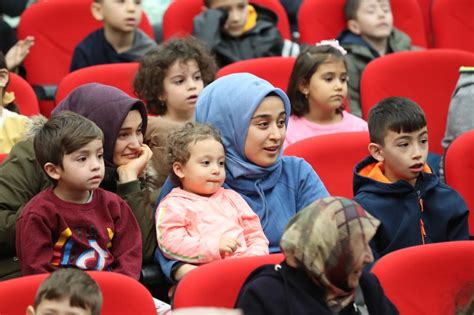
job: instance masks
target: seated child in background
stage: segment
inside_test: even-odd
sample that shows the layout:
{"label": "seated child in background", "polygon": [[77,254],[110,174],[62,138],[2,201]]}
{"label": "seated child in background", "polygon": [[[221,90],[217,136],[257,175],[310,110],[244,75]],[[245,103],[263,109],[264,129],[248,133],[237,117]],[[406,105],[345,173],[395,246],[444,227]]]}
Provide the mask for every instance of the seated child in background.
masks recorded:
{"label": "seated child in background", "polygon": [[0,51],[0,153],[9,153],[14,144],[21,140],[26,129],[28,120],[27,116],[20,115],[16,104],[14,103],[15,97],[14,93],[6,91],[10,79],[5,56]]}
{"label": "seated child in background", "polygon": [[281,36],[276,25],[277,23],[277,15],[268,9],[253,4],[249,5],[248,0],[204,0],[205,7],[202,13],[194,18],[193,31],[193,35],[207,43],[207,44],[216,57],[219,66],[221,67],[234,62],[253,58],[275,56],[296,56],[299,52],[299,45],[288,40],[284,40]]}
{"label": "seated child in background", "polygon": [[140,274],[142,255],[140,230],[133,214],[127,203],[117,195],[99,188],[104,175],[103,142],[103,133],[92,121],[78,114],[63,110],[44,124],[37,132],[34,139],[35,157],[46,173],[54,182],[54,186],[39,193],[28,202],[17,220],[16,231],[16,250],[23,275],[50,272],[60,268],[73,267],[86,270],[102,270],[118,272],[138,279]]}
{"label": "seated child in background", "polygon": [[303,139],[319,135],[341,132],[362,131],[368,131],[367,123],[362,119],[351,114],[344,110],[344,103],[347,97],[347,85],[348,77],[346,63],[344,59],[345,51],[335,39],[330,41],[323,41],[315,46],[310,46],[303,50],[296,60],[290,79],[288,89],[288,96],[291,102],[292,114],[289,119],[287,132],[284,147]]}
{"label": "seated child in background", "polygon": [[426,163],[428,152],[428,133],[424,113],[418,105],[409,99],[398,97],[391,97],[381,101],[369,111],[368,123],[371,143],[368,148],[371,155],[357,165],[354,170],[354,200],[375,217],[380,220],[381,224],[371,244],[375,259],[393,251],[414,245],[468,239],[468,208],[461,196],[454,190],[441,182],[437,176],[432,173]]}
{"label": "seated child in background", "polygon": [[338,39],[341,44],[348,52],[346,56],[348,75],[350,79],[348,82],[350,102],[349,104],[351,113],[361,118],[362,114],[360,100],[360,82],[362,73],[367,64],[371,61],[379,57],[390,53],[412,49],[410,37],[393,27],[393,17],[389,0],[346,0],[344,9],[344,13],[347,25],[347,29],[339,35]]}
{"label": "seated child in background", "polygon": [[72,268],[67,268],[58,270],[52,273],[46,278],[38,289],[35,297],[34,306],[29,305],[25,314],[29,315],[68,314],[87,315],[100,315],[103,301],[101,290],[97,284],[86,272]]}
{"label": "seated child in background", "polygon": [[460,76],[455,88],[453,94],[449,107],[445,134],[441,144],[444,150],[444,153],[441,159],[439,173],[440,171],[440,178],[444,181],[444,156],[452,142],[462,134],[466,132],[474,129],[474,67],[461,67],[460,72]]}
{"label": "seated child in background", "polygon": [[130,62],[135,61],[142,57],[145,53],[156,46],[156,43],[138,28],[142,15],[142,8],[140,2],[136,0],[126,0],[122,1],[110,0],[94,0],[91,5],[92,16],[97,20],[103,22],[103,27],[91,33],[77,45],[74,51],[70,68],[71,72],[75,70],[89,66],[102,64]]}
{"label": "seated child in background", "polygon": [[190,263],[200,264],[231,257],[264,255],[268,254],[268,241],[264,234],[259,219],[246,202],[236,191],[222,188],[225,178],[225,154],[223,145],[218,131],[210,125],[187,123],[183,128],[171,134],[169,138],[169,162],[171,170],[170,175],[172,180],[180,184],[179,188],[174,188],[159,204],[156,218],[158,243],[160,248],[167,257]]}
{"label": "seated child in background", "polygon": [[134,83],[134,90],[139,97],[146,102],[149,113],[159,116],[149,117],[147,131],[145,135],[145,141],[153,151],[153,165],[158,173],[158,187],[163,184],[169,172],[166,163],[166,157],[167,137],[170,132],[179,128],[186,122],[194,120],[194,115],[197,98],[204,86],[213,81],[217,68],[214,60],[206,50],[200,41],[191,37],[170,40],[147,53],[141,61]]}

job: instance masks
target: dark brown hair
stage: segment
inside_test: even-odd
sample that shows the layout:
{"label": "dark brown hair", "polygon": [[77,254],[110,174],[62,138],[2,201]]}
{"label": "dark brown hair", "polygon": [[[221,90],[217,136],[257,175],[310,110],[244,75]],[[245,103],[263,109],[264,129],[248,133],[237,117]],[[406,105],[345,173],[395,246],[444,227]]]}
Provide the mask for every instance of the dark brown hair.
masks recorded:
{"label": "dark brown hair", "polygon": [[36,159],[42,168],[46,163],[50,162],[59,167],[63,167],[63,158],[65,154],[69,154],[83,147],[92,141],[97,139],[103,141],[103,132],[95,123],[85,117],[70,111],[62,111],[49,119],[37,133],[34,138],[34,147]]}
{"label": "dark brown hair", "polygon": [[378,103],[369,111],[368,118],[368,125],[371,143],[376,143],[383,146],[385,136],[389,130],[397,133],[404,132],[411,132],[419,130],[423,128],[427,125],[423,110],[413,101],[407,98],[401,97],[390,97],[382,100]]}
{"label": "dark brown hair", "polygon": [[[309,84],[312,76],[318,70],[319,66],[331,58],[339,61],[343,61],[347,69],[347,67],[344,55],[337,49],[329,45],[320,45],[316,46],[309,46],[300,53],[295,62],[290,78],[287,93],[291,103],[291,114],[299,117],[303,116],[309,112],[309,104],[304,94],[300,91],[299,86],[302,84]],[[343,112],[344,106],[336,110],[339,112]]]}
{"label": "dark brown hair", "polygon": [[205,86],[214,80],[217,69],[216,63],[214,59],[199,40],[193,37],[179,38],[172,39],[145,54],[141,62],[137,74],[134,81],[134,88],[135,92],[140,98],[146,102],[149,113],[154,114],[162,115],[166,113],[167,109],[166,105],[158,98],[164,94],[163,81],[170,66],[177,61],[182,62],[186,62],[190,60],[195,60],[199,67],[204,85]]}
{"label": "dark brown hair", "polygon": [[85,272],[81,270],[73,268],[67,268],[63,269],[60,269],[52,273],[43,281],[38,290],[35,297],[34,308],[36,310],[43,300],[61,300],[68,297],[70,306],[90,310],[92,315],[100,315],[102,306],[102,296],[100,288],[94,280]]}

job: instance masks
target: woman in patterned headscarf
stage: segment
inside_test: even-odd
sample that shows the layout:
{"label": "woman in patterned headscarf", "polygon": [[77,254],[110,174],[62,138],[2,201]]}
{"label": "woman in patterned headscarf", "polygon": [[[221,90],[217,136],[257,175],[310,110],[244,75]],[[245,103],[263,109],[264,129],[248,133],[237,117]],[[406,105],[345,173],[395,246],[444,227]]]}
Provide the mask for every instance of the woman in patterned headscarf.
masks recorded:
{"label": "woman in patterned headscarf", "polygon": [[269,265],[259,268],[250,275],[241,291],[236,307],[243,309],[245,314],[387,314],[398,314],[397,310],[384,294],[376,277],[372,274],[364,271],[364,267],[373,262],[373,258],[369,243],[378,228],[379,221],[366,212],[361,206],[351,200],[339,197],[327,197],[316,201],[296,214],[289,222],[282,237],[280,244],[286,260],[280,265]]}

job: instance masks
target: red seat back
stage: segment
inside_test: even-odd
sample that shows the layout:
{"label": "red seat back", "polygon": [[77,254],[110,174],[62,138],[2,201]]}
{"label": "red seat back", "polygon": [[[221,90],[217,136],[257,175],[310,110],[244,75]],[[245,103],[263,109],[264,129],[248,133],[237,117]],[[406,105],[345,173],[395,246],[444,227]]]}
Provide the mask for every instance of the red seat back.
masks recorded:
{"label": "red seat back", "polygon": [[[19,38],[23,38],[29,35],[35,36],[35,43],[24,62],[27,73],[27,81],[33,85],[57,85],[62,78],[69,72],[73,52],[78,43],[84,39],[91,32],[102,27],[101,23],[93,18],[90,8],[92,1],[76,0],[66,1],[47,1],[36,3],[27,8],[21,16],[18,32]],[[153,30],[144,13],[139,27],[153,38]],[[51,104],[45,105],[41,102],[41,110],[44,114],[49,115]]]}
{"label": "red seat back", "polygon": [[216,74],[217,78],[230,74],[244,72],[248,72],[268,81],[273,85],[285,91],[287,90],[288,85],[292,70],[296,59],[292,57],[264,57],[262,58],[249,59],[233,63],[222,68]]}
{"label": "red seat back", "polygon": [[473,16],[474,12],[474,1],[470,0],[437,0],[433,2],[432,13],[432,22],[434,38],[434,46],[438,48],[448,48],[459,49],[474,52],[474,20]]}
{"label": "red seat back", "polygon": [[207,306],[233,308],[241,288],[246,279],[251,272],[258,267],[265,264],[276,264],[282,262],[285,257],[281,254],[270,254],[272,255],[239,258],[222,260],[203,265],[187,274],[178,284],[175,294],[173,303],[173,307],[177,309],[187,307]]}
{"label": "red seat back", "polygon": [[[176,0],[171,2],[163,17],[163,37],[165,41],[173,37],[181,37],[191,35],[193,30],[193,18],[201,12],[204,6],[203,0]],[[291,39],[291,32],[288,18],[282,5],[276,0],[250,0],[249,2],[267,8],[277,14],[278,18],[277,26],[282,37],[286,39]]]}
{"label": "red seat back", "polygon": [[322,181],[331,195],[352,198],[353,194],[352,182],[353,178],[353,170],[356,164],[368,155],[368,145],[370,141],[368,132],[351,132],[347,133],[339,133],[317,136],[305,139],[294,143],[288,146],[284,152],[284,154],[303,158],[311,165]]}
{"label": "red seat back", "polygon": [[[463,286],[474,281],[474,241],[458,241],[415,246],[396,251],[384,256],[377,262],[372,270],[380,281],[385,293],[396,306],[401,314],[438,315],[455,314],[454,307],[455,296]],[[468,298],[472,300],[472,291]]]}
{"label": "red seat back", "polygon": [[[131,314],[156,315],[156,310],[152,296],[144,286],[132,278],[118,273],[110,272],[88,272],[91,277],[96,281],[101,290],[103,297],[102,315]],[[28,305],[33,305],[36,292],[42,282],[48,274],[40,274],[38,275],[28,276],[0,282],[0,314],[5,315],[11,315],[24,314]]]}
{"label": "red seat back", "polygon": [[68,74],[60,81],[56,95],[56,105],[67,96],[74,89],[81,85],[95,82],[113,86],[118,88],[133,97],[136,97],[133,87],[133,81],[138,69],[138,63],[117,63],[113,64],[107,64],[94,66],[83,68]]}
{"label": "red seat back", "polygon": [[[346,28],[346,24],[343,10],[344,6],[345,0],[305,0],[301,5],[298,16],[298,24],[300,35],[300,42],[308,44],[314,44],[322,40],[335,38]],[[416,0],[399,0],[395,1],[391,1],[391,5],[394,18],[394,26],[409,35],[412,40],[412,44],[421,47],[427,47],[427,42],[424,30],[423,17],[419,6]]]}
{"label": "red seat back", "polygon": [[[462,195],[470,210],[474,211],[474,192],[472,188],[472,181],[474,177],[474,130],[464,133],[454,140],[448,148],[446,152],[444,163],[445,179],[447,184],[454,188]],[[469,219],[469,229],[470,235],[474,236],[474,214],[471,213]]]}
{"label": "red seat back", "polygon": [[39,115],[40,111],[39,108],[39,104],[35,93],[33,89],[29,83],[17,74],[10,72],[10,81],[7,90],[15,93],[15,102],[19,108],[20,114],[27,116]]}
{"label": "red seat back", "polygon": [[444,135],[451,96],[459,77],[459,67],[463,65],[474,65],[474,54],[462,51],[430,49],[432,50],[401,52],[387,55],[369,63],[362,74],[360,91],[363,117],[367,118],[369,110],[377,103],[384,98],[392,96],[403,96],[411,99],[421,106],[425,113],[428,125],[430,151],[439,154],[444,153],[440,143]]}

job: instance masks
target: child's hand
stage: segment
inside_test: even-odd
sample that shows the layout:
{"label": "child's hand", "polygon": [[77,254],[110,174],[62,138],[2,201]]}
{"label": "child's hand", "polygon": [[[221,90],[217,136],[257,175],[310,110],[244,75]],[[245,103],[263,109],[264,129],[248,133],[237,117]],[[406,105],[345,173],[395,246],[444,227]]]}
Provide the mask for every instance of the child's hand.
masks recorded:
{"label": "child's hand", "polygon": [[219,249],[221,256],[224,256],[227,252],[227,254],[231,254],[236,251],[239,245],[238,241],[236,239],[228,237],[222,236],[219,242]]}
{"label": "child's hand", "polygon": [[122,165],[117,168],[117,172],[119,176],[119,182],[123,183],[126,182],[132,181],[138,178],[138,176],[142,173],[146,166],[148,161],[150,160],[153,154],[150,148],[146,144],[142,144],[137,157],[135,159],[131,159],[127,164]]}
{"label": "child's hand", "polygon": [[17,41],[17,42],[13,47],[9,49],[5,56],[5,60],[8,70],[15,70],[23,61],[25,59],[34,43],[34,36],[27,36],[25,39]]}

